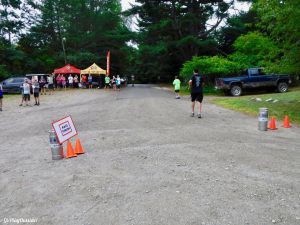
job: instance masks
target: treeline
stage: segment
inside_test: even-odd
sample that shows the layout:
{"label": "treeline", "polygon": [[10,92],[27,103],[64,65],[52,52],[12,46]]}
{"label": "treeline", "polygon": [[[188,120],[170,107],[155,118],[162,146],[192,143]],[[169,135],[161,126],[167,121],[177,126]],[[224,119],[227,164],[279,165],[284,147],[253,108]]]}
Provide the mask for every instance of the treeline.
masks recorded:
{"label": "treeline", "polygon": [[[133,35],[125,25],[124,19],[121,13],[121,5],[119,0],[46,0],[38,1],[28,0],[24,1],[18,0],[1,0],[0,48],[0,76],[6,76],[14,74],[37,73],[48,73],[65,64],[65,56],[66,54],[66,61],[83,69],[95,62],[101,67],[106,68],[106,57],[108,50],[111,50],[111,56],[113,60],[111,71],[114,73],[126,70],[131,49],[125,42],[131,40]],[[62,48],[65,47],[65,54]]]}
{"label": "treeline", "polygon": [[[26,0],[0,0],[2,4],[1,10],[0,37],[0,76],[38,72],[50,72],[64,64],[64,55],[62,45],[65,44],[67,61],[79,67],[84,68],[95,62],[106,69],[106,53],[110,48],[112,56],[112,73],[127,74],[134,74],[142,82],[168,81],[179,74],[186,78],[190,76],[194,67],[198,67],[206,76],[224,76],[234,74],[245,68],[261,66],[272,72],[294,75],[300,75],[300,28],[299,24],[300,14],[300,1],[288,0],[281,1],[275,0],[239,0],[251,4],[250,10],[233,15],[229,13],[237,1],[213,0],[137,0],[135,5],[129,10],[125,12],[121,11],[120,0],[46,0],[40,1]],[[130,18],[137,16],[138,31],[130,31]],[[225,25],[220,30],[220,23]],[[129,41],[135,45],[127,45]]]}

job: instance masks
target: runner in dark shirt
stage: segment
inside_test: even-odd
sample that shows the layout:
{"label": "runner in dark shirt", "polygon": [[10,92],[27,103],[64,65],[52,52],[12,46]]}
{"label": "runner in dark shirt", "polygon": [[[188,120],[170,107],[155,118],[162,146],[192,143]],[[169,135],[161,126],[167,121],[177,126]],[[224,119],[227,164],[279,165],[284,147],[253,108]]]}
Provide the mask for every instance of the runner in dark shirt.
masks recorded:
{"label": "runner in dark shirt", "polygon": [[203,78],[199,73],[198,69],[194,69],[194,73],[192,77],[190,78],[189,85],[191,92],[192,110],[191,116],[194,117],[195,100],[199,102],[199,105],[198,118],[201,118],[202,105],[203,97],[203,90],[204,82]]}

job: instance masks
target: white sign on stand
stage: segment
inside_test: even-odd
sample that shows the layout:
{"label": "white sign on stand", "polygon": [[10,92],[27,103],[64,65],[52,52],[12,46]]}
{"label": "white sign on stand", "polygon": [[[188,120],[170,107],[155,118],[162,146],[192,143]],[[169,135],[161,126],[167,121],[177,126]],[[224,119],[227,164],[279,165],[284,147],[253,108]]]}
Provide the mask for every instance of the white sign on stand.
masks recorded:
{"label": "white sign on stand", "polygon": [[59,144],[61,144],[73,137],[77,135],[77,132],[73,122],[71,116],[69,116],[62,119],[52,123],[53,128],[55,131]]}

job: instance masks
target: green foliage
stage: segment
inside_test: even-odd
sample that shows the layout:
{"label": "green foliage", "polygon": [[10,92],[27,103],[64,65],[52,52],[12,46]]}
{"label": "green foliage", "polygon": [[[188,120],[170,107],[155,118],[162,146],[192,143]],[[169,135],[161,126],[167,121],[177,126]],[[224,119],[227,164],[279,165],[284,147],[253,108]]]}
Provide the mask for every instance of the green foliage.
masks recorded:
{"label": "green foliage", "polygon": [[[160,76],[160,81],[166,81],[172,79],[178,72],[180,68],[185,61],[190,60],[193,56],[206,55],[215,55],[217,44],[210,35],[217,27],[218,23],[224,19],[227,15],[227,11],[231,3],[227,3],[223,0],[216,1],[212,0],[202,1],[200,5],[197,1],[182,0],[184,1],[169,1],[159,0],[155,1],[141,0],[137,0],[137,4],[130,10],[129,14],[139,16],[138,24],[140,29],[138,41],[139,47],[139,51],[136,59],[135,74],[141,74],[145,80],[154,81]],[[211,17],[218,18],[217,23],[207,29],[207,23]]]}
{"label": "green foliage", "polygon": [[223,76],[228,76],[236,74],[243,69],[252,67],[256,67],[260,66],[265,67],[271,67],[278,56],[279,50],[273,42],[267,37],[257,32],[251,32],[245,35],[241,35],[233,44],[235,52],[226,58],[221,56],[206,57],[193,57],[193,59],[184,63],[180,74],[184,76],[185,80],[189,79],[195,68],[198,68],[204,75],[208,76],[209,80],[213,80],[213,78]]}
{"label": "green foliage", "polygon": [[260,29],[268,33],[272,39],[278,46],[282,52],[282,57],[277,63],[273,64],[273,69],[279,72],[283,72],[293,74],[300,74],[300,41],[300,28],[299,24],[300,18],[300,1],[292,0],[286,0],[282,1],[274,0],[257,0],[254,5],[254,7],[260,17],[261,21],[258,25]]}
{"label": "green foliage", "polygon": [[280,52],[277,46],[273,43],[271,39],[257,32],[251,32],[245,35],[241,35],[233,44],[235,51],[232,55],[228,56],[232,61],[240,64],[243,68],[256,67],[267,67],[271,65],[275,61],[277,57]]}
{"label": "green foliage", "polygon": [[200,73],[205,75],[208,76],[208,80],[212,80],[217,76],[227,76],[229,75],[238,73],[242,68],[240,64],[231,61],[224,57],[220,56],[215,56],[211,57],[205,56],[201,56],[203,57],[193,57],[193,59],[183,64],[183,68],[181,69],[180,73],[183,77],[185,81],[188,81],[191,76],[192,75],[195,68],[199,69]]}
{"label": "green foliage", "polygon": [[[47,73],[51,72],[55,69],[64,65],[64,60],[63,45],[65,46],[67,62],[71,63],[80,68],[84,68],[95,62],[106,70],[106,57],[108,50],[111,50],[111,70],[113,74],[118,73],[122,74],[127,72],[127,58],[128,48],[126,42],[132,38],[131,33],[125,25],[121,13],[121,5],[119,0],[101,0],[97,1],[75,0],[44,0],[34,3],[30,1],[30,5],[40,12],[41,15],[34,15],[34,11],[28,12],[22,11],[22,13],[28,17],[35,16],[34,22],[28,31],[20,36],[17,44],[6,43],[0,53],[1,64],[5,65],[5,69],[11,74],[16,73],[20,74],[29,72],[32,73]],[[4,31],[8,29],[8,25],[0,22],[0,35],[2,35],[2,39],[8,39],[8,35]],[[14,1],[5,1],[9,4]],[[12,4],[6,7],[13,8]],[[22,2],[18,0],[14,0],[20,3]],[[32,13],[32,15],[28,16],[28,13]],[[16,9],[19,5],[13,7]]]}
{"label": "green foliage", "polygon": [[247,12],[241,12],[240,14],[231,16],[227,20],[227,25],[223,27],[215,33],[215,36],[218,42],[219,42],[220,48],[224,53],[229,54],[233,53],[234,49],[233,44],[238,37],[249,32],[252,32],[256,30],[256,24],[258,20],[256,13],[254,10],[251,9]]}

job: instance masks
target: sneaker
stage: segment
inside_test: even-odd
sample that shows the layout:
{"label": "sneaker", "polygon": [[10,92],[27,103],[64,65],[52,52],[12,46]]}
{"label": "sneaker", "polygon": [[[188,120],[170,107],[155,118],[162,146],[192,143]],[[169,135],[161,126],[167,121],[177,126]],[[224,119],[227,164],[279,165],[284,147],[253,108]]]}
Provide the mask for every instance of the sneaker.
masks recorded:
{"label": "sneaker", "polygon": [[202,118],[201,114],[198,114],[198,118]]}
{"label": "sneaker", "polygon": [[194,117],[194,112],[192,112],[191,115],[191,117]]}

